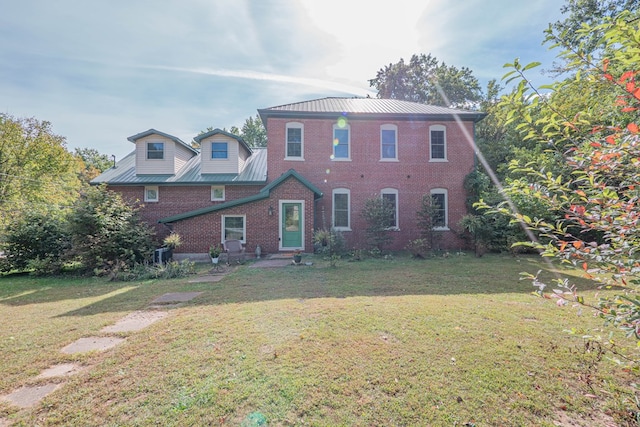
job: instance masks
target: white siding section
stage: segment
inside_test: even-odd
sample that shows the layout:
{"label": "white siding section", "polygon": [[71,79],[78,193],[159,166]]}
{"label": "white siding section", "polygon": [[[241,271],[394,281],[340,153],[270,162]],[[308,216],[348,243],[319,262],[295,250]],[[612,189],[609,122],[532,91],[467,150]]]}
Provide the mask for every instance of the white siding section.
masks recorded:
{"label": "white siding section", "polygon": [[[149,174],[175,174],[176,169],[175,158],[175,143],[171,139],[158,135],[150,135],[136,141],[136,174],[140,175]],[[164,143],[164,159],[147,159],[147,142],[160,142]]]}
{"label": "white siding section", "polygon": [[[237,140],[226,136],[218,134],[205,139],[201,141],[201,174],[226,173],[239,173],[244,165],[247,154],[243,148],[242,150]],[[228,154],[227,159],[212,159],[211,148],[212,142],[226,142],[228,145]]]}

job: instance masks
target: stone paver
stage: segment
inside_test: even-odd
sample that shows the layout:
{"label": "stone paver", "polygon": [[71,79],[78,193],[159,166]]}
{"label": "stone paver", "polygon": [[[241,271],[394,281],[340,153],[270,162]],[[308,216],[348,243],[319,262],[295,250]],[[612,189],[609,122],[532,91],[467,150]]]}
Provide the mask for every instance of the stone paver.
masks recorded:
{"label": "stone paver", "polygon": [[183,302],[187,302],[195,298],[204,292],[179,292],[177,293],[168,293],[156,298],[152,301],[152,304],[170,304]]}
{"label": "stone paver", "polygon": [[70,376],[75,374],[86,368],[74,363],[65,363],[52,366],[46,369],[39,374],[36,378],[39,379],[47,378],[64,377]]}
{"label": "stone paver", "polygon": [[7,395],[2,397],[2,399],[16,406],[23,408],[28,408],[34,406],[49,394],[57,389],[61,384],[44,384],[46,385],[32,386],[28,386],[22,387]]}
{"label": "stone paver", "polygon": [[129,314],[115,323],[114,325],[107,326],[101,329],[101,332],[106,333],[110,333],[127,332],[138,331],[147,327],[159,320],[167,316],[169,312],[161,311],[136,311]]}
{"label": "stone paver", "polygon": [[88,337],[84,338],[81,338],[61,349],[61,352],[68,354],[84,353],[92,351],[103,351],[114,347],[124,341],[124,338],[112,337]]}
{"label": "stone paver", "polygon": [[217,282],[223,279],[225,275],[221,274],[215,275],[216,274],[212,274],[210,275],[206,275],[195,278],[188,281],[190,283],[212,283]]}
{"label": "stone paver", "polygon": [[254,263],[249,266],[251,268],[274,268],[287,266],[292,264],[293,261],[292,258],[287,259],[286,258],[282,259],[267,259],[258,261]]}

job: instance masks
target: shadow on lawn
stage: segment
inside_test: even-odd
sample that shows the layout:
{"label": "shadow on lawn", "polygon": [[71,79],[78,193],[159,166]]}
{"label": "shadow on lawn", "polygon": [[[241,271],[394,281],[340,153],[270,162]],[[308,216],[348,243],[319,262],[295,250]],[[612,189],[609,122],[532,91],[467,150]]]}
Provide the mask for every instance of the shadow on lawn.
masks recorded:
{"label": "shadow on lawn", "polygon": [[[369,260],[357,262],[343,262],[335,269],[319,258],[314,258],[314,266],[289,266],[278,268],[241,268],[218,282],[189,283],[189,279],[125,283],[80,281],[56,284],[50,279],[44,279],[48,284],[40,288],[36,286],[18,286],[13,295],[0,294],[0,305],[18,305],[44,303],[77,298],[87,298],[88,303],[80,308],[65,313],[60,316],[83,316],[106,312],[139,310],[149,306],[153,299],[165,293],[203,291],[203,295],[186,304],[193,305],[210,305],[292,299],[367,297],[379,297],[417,295],[442,295],[529,293],[535,290],[530,281],[520,279],[520,272],[535,273],[542,269],[541,277],[549,283],[560,271],[542,262],[538,256],[521,256],[517,257],[493,255],[477,258],[468,255],[461,257],[415,260],[402,257],[392,260]],[[571,279],[582,292],[598,289],[597,283],[582,279],[574,273]],[[4,284],[0,281],[0,289],[5,290]]]}

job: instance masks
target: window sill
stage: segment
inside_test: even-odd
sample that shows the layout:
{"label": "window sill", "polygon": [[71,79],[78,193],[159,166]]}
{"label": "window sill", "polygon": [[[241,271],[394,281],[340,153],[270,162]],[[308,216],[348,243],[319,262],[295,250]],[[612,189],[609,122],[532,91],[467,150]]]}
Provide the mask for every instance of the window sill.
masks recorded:
{"label": "window sill", "polygon": [[436,231],[450,231],[450,228],[447,226],[443,227],[434,227],[433,230]]}
{"label": "window sill", "polygon": [[399,227],[390,227],[385,229],[387,231],[399,232],[401,231]]}
{"label": "window sill", "polygon": [[336,231],[345,232],[350,232],[353,230],[349,227],[334,227],[332,228]]}
{"label": "window sill", "polygon": [[287,161],[304,161],[306,160],[302,157],[285,157],[284,160]]}
{"label": "window sill", "polygon": [[449,161],[446,159],[430,159],[429,162],[440,163],[446,163]]}
{"label": "window sill", "polygon": [[378,161],[383,162],[399,162],[399,159],[395,158],[394,159],[390,158],[382,158]]}
{"label": "window sill", "polygon": [[333,158],[332,161],[337,162],[350,162],[352,161],[351,158]]}

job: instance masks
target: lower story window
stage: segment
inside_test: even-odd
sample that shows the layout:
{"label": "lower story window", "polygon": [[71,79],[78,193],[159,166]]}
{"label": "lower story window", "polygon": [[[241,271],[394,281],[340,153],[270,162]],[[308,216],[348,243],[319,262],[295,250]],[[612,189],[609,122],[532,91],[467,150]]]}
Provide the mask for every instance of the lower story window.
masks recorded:
{"label": "lower story window", "polygon": [[144,189],[144,201],[147,202],[158,202],[159,200],[159,193],[158,186],[146,186]]}
{"label": "lower story window", "polygon": [[448,205],[447,189],[432,189],[431,192],[432,202],[434,209],[434,218],[433,222],[434,228],[444,229],[448,228]]}
{"label": "lower story window", "polygon": [[381,192],[382,199],[391,209],[391,211],[387,223],[387,227],[390,229],[398,229],[398,191],[394,189],[383,189]]}
{"label": "lower story window", "polygon": [[350,230],[350,191],[347,189],[335,189],[333,192],[333,227],[339,230]]}
{"label": "lower story window", "polygon": [[230,215],[224,216],[222,218],[223,241],[230,240],[239,240],[243,243],[246,243],[245,237],[246,235],[246,225],[245,216],[243,215],[235,216]]}

